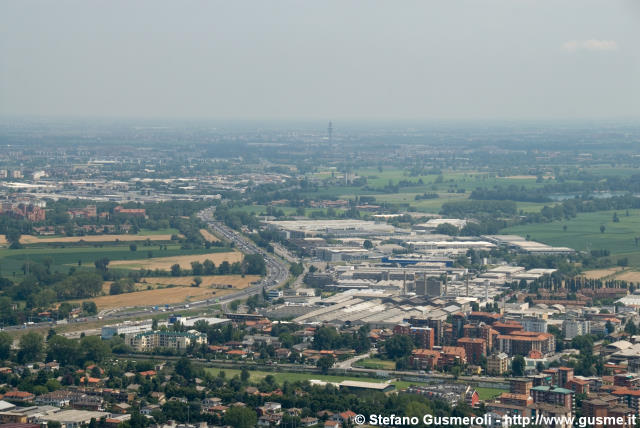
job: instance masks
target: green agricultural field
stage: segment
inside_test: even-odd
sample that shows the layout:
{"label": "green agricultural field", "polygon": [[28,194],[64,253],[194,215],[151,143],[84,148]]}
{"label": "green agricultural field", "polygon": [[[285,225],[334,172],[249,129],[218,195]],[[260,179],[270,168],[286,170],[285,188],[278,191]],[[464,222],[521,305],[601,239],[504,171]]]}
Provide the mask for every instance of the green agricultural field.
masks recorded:
{"label": "green agricultural field", "polygon": [[[376,199],[376,203],[386,203],[396,205],[409,205],[416,208],[419,212],[432,213],[438,213],[445,202],[461,200],[468,198],[468,194],[447,193],[443,192],[439,193],[439,198],[435,199],[415,200],[416,195],[420,195],[426,192],[431,193],[426,187],[422,192],[403,193],[391,194],[368,194],[364,193],[360,195],[374,196]],[[353,197],[353,195],[343,195],[344,198]]]}
{"label": "green agricultural field", "polygon": [[[367,178],[367,189],[363,187],[343,186],[337,185],[326,188],[321,188],[316,192],[306,192],[305,196],[311,198],[330,198],[353,199],[357,196],[374,196],[377,203],[386,203],[406,209],[409,205],[420,212],[431,213],[438,213],[445,202],[467,199],[475,188],[491,188],[495,186],[504,186],[515,185],[519,187],[534,188],[542,187],[545,183],[538,183],[536,178],[528,176],[504,177],[498,177],[482,172],[443,172],[441,181],[437,182],[438,175],[409,176],[405,170],[399,169],[383,169],[382,172],[374,168],[356,170],[356,175]],[[369,188],[381,189],[389,183],[396,185],[403,180],[416,183],[421,179],[423,184],[401,187],[399,193],[385,193],[381,191],[374,191]],[[518,202],[518,209],[527,212],[537,212],[546,204],[536,203]],[[416,195],[434,192],[440,194],[438,199],[415,200]],[[456,193],[460,190],[465,190],[461,193]]]}
{"label": "green agricultural field", "polygon": [[438,175],[431,175],[409,176],[406,170],[398,169],[391,169],[380,172],[376,169],[363,169],[355,172],[359,176],[367,178],[367,184],[372,187],[384,187],[390,180],[395,184],[403,180],[414,182],[422,179],[424,186],[430,188],[435,185],[440,190],[445,190],[453,186],[461,187],[468,191],[474,190],[477,187],[492,187],[496,185],[504,186],[515,185],[530,188],[542,187],[545,183],[538,183],[536,177],[498,177],[494,175],[483,172],[468,171],[466,172],[443,171],[442,176],[442,182],[436,183]]}
{"label": "green agricultural field", "polygon": [[556,203],[549,202],[545,203],[531,202],[516,202],[517,207],[518,211],[521,211],[525,213],[538,213],[543,209],[545,205],[552,207],[556,205]]}
{"label": "green agricultural field", "polygon": [[94,261],[105,256],[111,261],[120,260],[138,260],[148,258],[148,252],[151,251],[153,257],[167,257],[232,251],[227,248],[196,249],[190,250],[181,249],[179,244],[167,244],[167,250],[160,250],[158,244],[147,247],[138,242],[136,251],[131,251],[128,244],[116,245],[111,244],[107,245],[96,244],[83,246],[74,245],[70,246],[59,245],[55,248],[30,246],[25,248],[13,250],[7,249],[0,249],[0,274],[7,277],[18,276],[22,275],[21,267],[28,261],[41,263],[50,256],[52,260],[51,271],[66,272],[72,266],[78,267],[80,261],[82,267],[94,268]]}
{"label": "green agricultural field", "polygon": [[137,235],[145,236],[162,235],[169,235],[178,234],[180,233],[178,229],[172,228],[167,228],[163,229],[159,229],[155,230],[149,229],[140,229],[139,233]]}
{"label": "green agricultural field", "polygon": [[[629,210],[629,216],[626,216],[626,210],[617,211],[619,222],[613,222],[614,211],[610,211],[578,214],[576,218],[564,221],[557,221],[550,223],[520,225],[502,230],[501,233],[525,236],[529,235],[531,239],[555,246],[566,246],[581,251],[587,250],[604,249],[608,250],[619,258],[628,257],[631,264],[636,267],[640,265],[640,248],[635,245],[634,237],[640,237],[640,210]],[[601,234],[600,225],[605,225],[605,231]]]}
{"label": "green agricultural field", "polygon": [[609,166],[598,166],[600,167],[589,168],[588,172],[595,175],[602,176],[630,177],[631,176],[638,173],[638,169],[636,168],[613,167]]}

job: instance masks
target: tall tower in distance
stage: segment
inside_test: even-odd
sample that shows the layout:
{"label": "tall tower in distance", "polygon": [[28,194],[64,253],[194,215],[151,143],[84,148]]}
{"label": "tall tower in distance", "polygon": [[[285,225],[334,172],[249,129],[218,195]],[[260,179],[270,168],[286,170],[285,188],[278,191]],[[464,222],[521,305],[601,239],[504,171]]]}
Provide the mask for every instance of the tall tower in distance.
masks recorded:
{"label": "tall tower in distance", "polygon": [[329,143],[332,143],[332,138],[333,128],[332,123],[333,122],[329,121],[328,128],[327,127],[328,139]]}

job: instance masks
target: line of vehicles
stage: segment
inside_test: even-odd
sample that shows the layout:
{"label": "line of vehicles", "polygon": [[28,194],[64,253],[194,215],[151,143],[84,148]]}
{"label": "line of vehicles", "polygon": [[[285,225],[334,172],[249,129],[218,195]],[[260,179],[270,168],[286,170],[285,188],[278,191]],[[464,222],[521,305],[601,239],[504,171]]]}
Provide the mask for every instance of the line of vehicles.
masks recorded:
{"label": "line of vehicles", "polygon": [[[259,247],[254,243],[220,222],[214,219],[215,207],[210,207],[201,211],[197,216],[208,225],[214,233],[233,243],[237,249],[246,254],[259,254],[264,257],[267,269],[267,275],[257,284],[242,291],[234,295],[235,298],[245,295],[251,295],[261,291],[262,287],[271,288],[279,285],[287,279],[289,275],[288,266],[282,261]],[[230,296],[225,296],[225,300],[229,300]]]}

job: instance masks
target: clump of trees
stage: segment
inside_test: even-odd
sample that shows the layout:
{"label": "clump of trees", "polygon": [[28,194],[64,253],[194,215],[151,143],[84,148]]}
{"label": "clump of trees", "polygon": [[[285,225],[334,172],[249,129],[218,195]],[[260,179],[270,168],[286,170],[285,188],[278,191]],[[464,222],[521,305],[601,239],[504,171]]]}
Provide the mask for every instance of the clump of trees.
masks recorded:
{"label": "clump of trees", "polygon": [[371,346],[370,340],[368,336],[369,331],[367,326],[362,327],[354,333],[340,333],[334,327],[324,326],[317,329],[314,334],[314,339],[312,345],[314,349],[319,350],[354,349],[358,354],[368,351]]}

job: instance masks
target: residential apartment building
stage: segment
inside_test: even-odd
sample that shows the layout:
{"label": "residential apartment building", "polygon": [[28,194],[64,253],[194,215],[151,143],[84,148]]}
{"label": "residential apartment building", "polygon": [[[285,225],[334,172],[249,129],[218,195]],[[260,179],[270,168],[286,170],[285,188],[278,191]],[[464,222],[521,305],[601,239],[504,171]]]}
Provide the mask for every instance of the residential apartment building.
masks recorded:
{"label": "residential apartment building", "polygon": [[521,331],[517,331],[510,334],[502,334],[497,337],[499,351],[511,355],[521,355],[526,356],[532,351],[537,351],[543,355],[549,355],[555,353],[555,338],[552,334]]}
{"label": "residential apartment building", "polygon": [[563,407],[570,410],[574,408],[574,392],[571,390],[559,387],[551,386],[539,386],[531,388],[530,392],[533,399],[534,403],[545,403]]}
{"label": "residential apartment building", "polygon": [[564,320],[562,324],[562,331],[564,338],[569,340],[575,337],[591,333],[591,326],[590,321],[586,320]]}
{"label": "residential apartment building", "polygon": [[464,348],[468,362],[474,364],[480,364],[482,357],[486,356],[487,352],[486,343],[484,339],[478,338],[472,338],[465,337],[458,339],[457,344],[463,348]]}
{"label": "residential apartment building", "polygon": [[125,321],[125,322],[118,324],[103,326],[101,330],[101,336],[103,340],[107,340],[114,336],[122,334],[134,334],[139,333],[148,332],[152,330],[152,320],[143,320],[145,321],[135,322]]}
{"label": "residential apartment building", "polygon": [[184,350],[192,344],[206,344],[207,338],[205,334],[192,330],[188,332],[153,331],[127,335],[125,337],[125,343],[138,351],[150,351],[156,348],[166,348],[178,350]]}
{"label": "residential apartment building", "polygon": [[505,373],[509,370],[509,358],[507,354],[503,353],[499,353],[491,355],[487,358],[487,374],[499,376]]}
{"label": "residential apartment building", "polygon": [[520,322],[526,332],[531,332],[546,333],[548,325],[547,320],[539,318],[531,317],[526,317],[522,319],[521,318]]}

